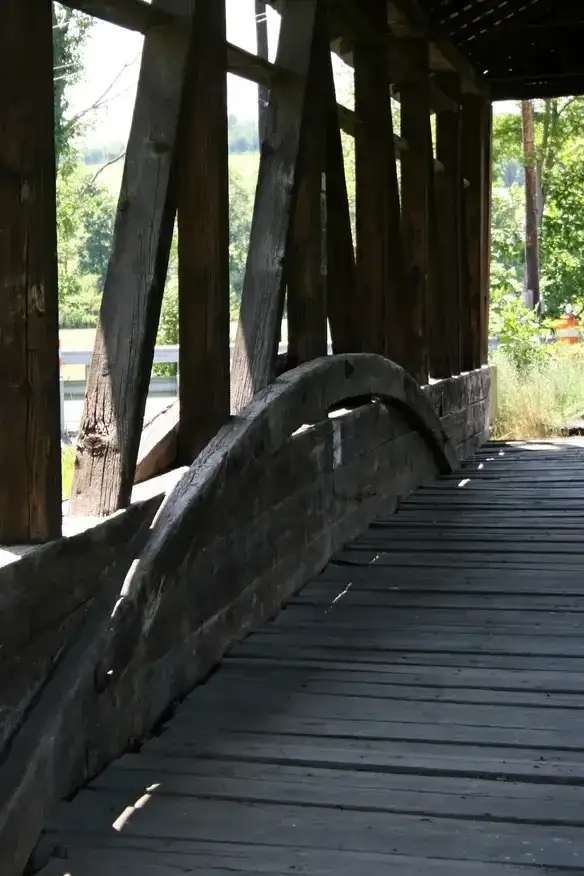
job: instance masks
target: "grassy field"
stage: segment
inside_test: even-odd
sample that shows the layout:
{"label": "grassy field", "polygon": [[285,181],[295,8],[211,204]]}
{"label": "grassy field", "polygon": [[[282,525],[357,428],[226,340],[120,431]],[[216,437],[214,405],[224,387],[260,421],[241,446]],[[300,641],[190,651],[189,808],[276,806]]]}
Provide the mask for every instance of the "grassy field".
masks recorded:
{"label": "grassy field", "polygon": [[492,364],[497,365],[497,403],[493,437],[508,440],[557,436],[562,428],[577,418],[584,417],[584,351],[580,346],[566,349],[557,346],[543,362],[528,369],[519,369],[498,350],[492,358]]}
{"label": "grassy field", "polygon": [[62,493],[63,499],[68,499],[70,495],[72,484],[74,470],[75,450],[72,446],[65,446],[62,451]]}

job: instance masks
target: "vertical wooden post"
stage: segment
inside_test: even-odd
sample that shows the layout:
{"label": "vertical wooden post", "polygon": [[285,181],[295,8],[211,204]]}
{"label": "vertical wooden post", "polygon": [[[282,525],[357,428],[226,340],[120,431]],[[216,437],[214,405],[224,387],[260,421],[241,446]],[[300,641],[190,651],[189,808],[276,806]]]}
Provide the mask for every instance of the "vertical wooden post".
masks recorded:
{"label": "vertical wooden post", "polygon": [[230,371],[228,158],[225,17],[225,3],[221,0],[197,0],[193,32],[193,41],[183,102],[177,173],[180,183],[177,188],[179,243],[179,357],[180,385],[179,458],[184,465],[190,463],[229,416]]}
{"label": "vertical wooden post", "polygon": [[433,378],[446,377],[450,375],[448,340],[446,321],[447,303],[447,296],[443,280],[443,266],[440,249],[439,229],[440,221],[437,198],[438,180],[442,173],[437,173],[435,167],[430,117],[428,117],[427,134],[429,140],[428,159],[428,256],[427,315],[428,372]]}
{"label": "vertical wooden post", "polygon": [[254,394],[268,385],[273,375],[284,297],[284,262],[290,223],[296,195],[296,171],[309,69],[313,45],[317,0],[284,0],[277,63],[297,75],[279,79],[271,87],[265,135],[262,145],[258,180],[242,296],[240,315],[231,374],[231,409],[235,414],[250,402]]}
{"label": "vertical wooden post", "polygon": [[402,283],[399,199],[390,97],[387,12],[385,0],[376,0],[369,5],[371,28],[368,38],[358,33],[354,46],[355,108],[357,119],[355,139],[356,211],[356,257],[357,285],[361,314],[361,347],[364,351],[387,355],[403,364],[403,331],[400,322],[400,299],[403,293]]}
{"label": "vertical wooden post", "polygon": [[430,165],[429,151],[430,143],[427,133],[429,114],[428,44],[421,40],[409,40],[406,48],[413,57],[418,74],[405,82],[401,88],[401,134],[408,146],[401,156],[402,202],[402,221],[404,245],[404,260],[405,286],[408,298],[410,321],[408,335],[411,340],[407,369],[422,385],[428,381],[427,323],[428,237],[428,177]]}
{"label": "vertical wooden post", "polygon": [[[439,221],[438,226],[439,256],[441,264],[444,293],[440,326],[445,338],[447,353],[442,370],[446,373],[434,375],[441,378],[461,371],[460,344],[461,324],[460,320],[461,264],[461,202],[463,190],[461,158],[460,110],[437,112],[436,126],[437,158],[445,168],[436,177],[436,192]],[[456,77],[451,90],[456,93],[458,82]]]}
{"label": "vertical wooden post", "polygon": [[[129,504],[135,473],[176,209],[175,195],[170,184],[184,80],[189,52],[189,28],[156,27],[147,32],[145,39],[132,125],[129,137],[114,233],[113,247],[105,282],[98,329],[88,378],[84,410],[78,437],[76,468],[70,505],[70,514],[108,514]],[[196,0],[174,0],[173,9],[189,17],[192,13]],[[164,0],[153,0],[153,5],[164,5]]]}
{"label": "vertical wooden post", "polygon": [[[267,20],[266,0],[255,0],[255,11],[257,50],[258,57],[268,60],[269,55],[268,33]],[[260,84],[258,86],[258,141],[260,145],[264,137],[267,115],[267,109],[269,98],[269,90],[267,86]]]}
{"label": "vertical wooden post", "polygon": [[323,118],[326,131],[326,299],[333,352],[337,354],[358,351],[361,347],[360,323],[356,284],[355,258],[353,245],[351,223],[335,89],[330,51],[327,55],[327,65],[324,71],[324,95]]}
{"label": "vertical wooden post", "polygon": [[327,353],[327,309],[322,273],[322,229],[321,200],[322,174],[325,164],[326,130],[322,122],[324,99],[324,79],[327,69],[327,55],[330,51],[322,8],[318,8],[309,79],[296,174],[296,193],[286,255],[287,308],[288,322],[288,348],[287,367],[291,368]]}
{"label": "vertical wooden post", "polygon": [[483,152],[482,220],[483,228],[482,246],[483,264],[481,290],[482,319],[480,345],[480,364],[487,364],[489,357],[489,335],[491,240],[492,179],[492,130],[493,116],[492,103],[488,100],[485,107],[486,122]]}
{"label": "vertical wooden post", "polygon": [[485,121],[484,98],[474,95],[464,95],[462,102],[462,161],[463,175],[470,185],[464,190],[465,236],[465,253],[467,288],[466,292],[469,311],[469,324],[463,327],[463,359],[462,366],[465,371],[475,369],[480,363],[481,307],[481,277],[483,273],[482,258],[483,245],[482,232],[483,151]]}
{"label": "vertical wooden post", "polygon": [[48,0],[3,0],[0,9],[0,75],[4,84],[0,92],[0,412],[0,543],[39,543],[60,536],[61,529],[60,414],[58,360],[58,304],[53,92],[52,5]]}

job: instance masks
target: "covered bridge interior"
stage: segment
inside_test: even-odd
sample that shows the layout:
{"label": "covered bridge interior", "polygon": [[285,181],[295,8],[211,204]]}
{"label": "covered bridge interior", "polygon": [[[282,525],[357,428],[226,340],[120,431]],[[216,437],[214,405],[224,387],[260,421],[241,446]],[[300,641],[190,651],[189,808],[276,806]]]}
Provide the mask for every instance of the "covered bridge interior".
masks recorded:
{"label": "covered bridge interior", "polygon": [[[520,876],[532,873],[582,872],[581,718],[581,555],[561,520],[566,507],[584,511],[582,453],[549,445],[542,455],[488,444],[491,397],[488,338],[492,100],[580,92],[582,17],[575,2],[487,0],[282,0],[277,60],[269,62],[259,1],[257,55],[226,42],[225,0],[64,0],[66,5],[145,35],[138,89],[77,450],[73,489],[64,524],[60,466],[58,302],[51,1],[3,0],[0,12],[0,227],[0,542],[9,561],[0,570],[0,876],[84,874],[265,873]],[[262,112],[260,164],[237,336],[230,354],[227,72],[258,82]],[[145,428],[144,415],[175,217],[179,234],[180,399]],[[354,108],[338,104],[331,50],[354,70]],[[340,131],[355,140],[355,218],[353,230]],[[287,352],[278,356],[283,312],[288,320]]]}

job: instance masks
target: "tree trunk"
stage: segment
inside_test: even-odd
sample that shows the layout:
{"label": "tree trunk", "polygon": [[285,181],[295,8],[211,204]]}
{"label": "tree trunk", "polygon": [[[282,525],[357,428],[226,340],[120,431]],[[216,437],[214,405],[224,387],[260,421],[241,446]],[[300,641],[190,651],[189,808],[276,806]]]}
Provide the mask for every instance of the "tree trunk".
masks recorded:
{"label": "tree trunk", "polygon": [[534,138],[533,109],[531,101],[521,101],[525,175],[525,199],[526,211],[525,234],[525,303],[531,309],[539,308],[540,300],[539,277],[539,244],[537,198],[537,179]]}

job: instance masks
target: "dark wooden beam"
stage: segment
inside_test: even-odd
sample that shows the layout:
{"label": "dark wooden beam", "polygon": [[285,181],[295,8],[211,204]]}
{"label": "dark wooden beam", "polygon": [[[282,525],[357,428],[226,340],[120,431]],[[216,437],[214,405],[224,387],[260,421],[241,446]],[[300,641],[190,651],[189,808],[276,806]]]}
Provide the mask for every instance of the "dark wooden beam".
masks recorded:
{"label": "dark wooden beam", "polygon": [[433,147],[430,117],[428,115],[427,126],[428,148],[427,152],[428,164],[427,178],[428,182],[427,208],[428,214],[428,252],[427,311],[428,315],[427,324],[428,365],[429,375],[433,378],[451,377],[445,315],[447,294],[443,278],[443,266],[440,249],[439,229],[441,218],[438,213],[437,188],[437,174],[435,170],[433,158]]}
{"label": "dark wooden beam", "polygon": [[[460,347],[460,314],[459,301],[462,274],[461,263],[462,252],[461,239],[461,199],[463,195],[462,179],[460,111],[438,113],[436,119],[436,147],[437,157],[445,171],[436,177],[436,200],[439,219],[438,228],[439,253],[444,287],[442,312],[439,316],[439,330],[443,333],[447,353],[442,365],[443,374],[435,373],[436,378],[460,373],[461,368]],[[458,86],[458,78],[453,73],[452,89]]]}
{"label": "dark wooden beam", "polygon": [[389,5],[390,11],[390,20],[398,31],[405,26],[407,36],[416,36],[431,44],[432,55],[438,54],[443,60],[445,68],[455,71],[459,74],[463,91],[484,95],[488,94],[488,87],[485,79],[479,74],[475,68],[442,31],[432,23],[418,0],[391,0]]}
{"label": "dark wooden beam", "polygon": [[[265,61],[269,60],[268,28],[267,25],[267,12],[265,0],[255,0],[256,37],[257,41],[257,54],[259,58]],[[268,101],[269,99],[269,84],[265,83],[259,83],[258,88],[258,139],[260,143],[263,138],[266,122]]]}
{"label": "dark wooden beam", "polygon": [[4,0],[0,8],[0,71],[3,83],[11,83],[0,90],[0,417],[0,543],[35,543],[58,537],[61,531],[61,487],[58,352],[58,304],[52,68],[52,4],[47,0]]}
{"label": "dark wooden beam", "polygon": [[386,355],[402,364],[401,332],[399,328],[400,298],[403,293],[402,276],[398,186],[388,75],[388,45],[385,0],[376,0],[370,7],[371,16],[375,15],[375,39],[357,37],[354,48],[355,82],[355,109],[360,122],[355,132],[355,166],[356,184],[357,284],[361,315],[361,350]]}
{"label": "dark wooden beam", "polygon": [[[188,29],[153,28],[146,35],[133,119],[129,138],[116,220],[112,253],[105,282],[97,336],[88,378],[84,410],[78,435],[76,469],[70,504],[70,514],[108,514],[127,505],[131,497],[172,235],[176,204],[171,187],[171,174],[189,46]],[[181,0],[186,14],[194,9],[193,0]]]}
{"label": "dark wooden beam", "polygon": [[283,8],[277,59],[277,64],[297,74],[285,80],[278,79],[272,86],[268,108],[265,137],[262,143],[259,173],[242,297],[240,316],[232,365],[231,410],[237,412],[247,405],[255,394],[270,382],[275,364],[284,297],[284,264],[287,242],[296,193],[296,172],[305,104],[306,91],[314,34],[317,0],[287,0]]}
{"label": "dark wooden beam", "polygon": [[229,416],[230,388],[229,227],[228,143],[227,130],[227,89],[225,71],[225,4],[216,0],[197,0],[190,58],[183,101],[181,135],[177,157],[177,194],[179,245],[179,382],[180,417],[178,446],[180,464],[190,464]]}
{"label": "dark wooden beam", "polygon": [[482,254],[483,250],[482,219],[483,160],[485,118],[483,98],[475,95],[464,95],[462,106],[462,155],[463,173],[470,183],[470,187],[464,191],[464,207],[465,221],[464,252],[466,267],[468,306],[470,310],[470,324],[463,325],[463,337],[462,344],[463,356],[462,367],[464,371],[475,369],[480,363],[480,344],[482,313],[481,302],[481,278],[484,273]]}
{"label": "dark wooden beam", "polygon": [[324,85],[324,99],[323,118],[326,129],[326,230],[327,252],[326,256],[327,308],[333,352],[337,354],[355,352],[360,349],[360,313],[357,295],[355,257],[345,171],[343,150],[338,121],[336,98],[331,58],[328,53]]}
{"label": "dark wooden beam", "polygon": [[[427,321],[428,237],[428,175],[432,160],[428,135],[428,127],[430,115],[428,81],[417,78],[403,85],[401,108],[401,131],[408,144],[408,149],[403,152],[401,164],[402,217],[404,249],[405,292],[408,302],[409,324],[402,327],[408,340],[408,359],[403,364],[422,385],[428,381]],[[410,40],[409,51],[416,56],[417,66],[422,67],[427,60],[428,44],[421,40]]]}
{"label": "dark wooden beam", "polygon": [[484,106],[483,149],[483,171],[481,201],[482,211],[481,215],[482,227],[482,263],[481,286],[481,322],[480,345],[480,364],[488,364],[489,354],[490,283],[491,243],[492,178],[492,151],[493,119],[492,102],[486,101]]}
{"label": "dark wooden beam", "polygon": [[322,196],[322,181],[326,160],[326,127],[322,124],[328,56],[330,52],[322,3],[317,12],[305,108],[296,175],[296,195],[286,254],[288,341],[287,367],[290,368],[327,354],[327,320],[326,289],[323,275]]}

